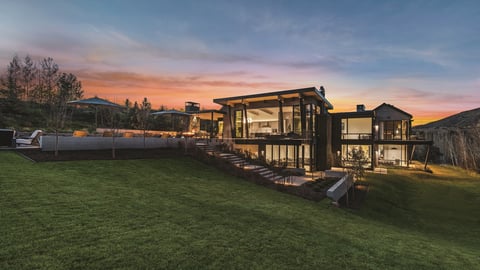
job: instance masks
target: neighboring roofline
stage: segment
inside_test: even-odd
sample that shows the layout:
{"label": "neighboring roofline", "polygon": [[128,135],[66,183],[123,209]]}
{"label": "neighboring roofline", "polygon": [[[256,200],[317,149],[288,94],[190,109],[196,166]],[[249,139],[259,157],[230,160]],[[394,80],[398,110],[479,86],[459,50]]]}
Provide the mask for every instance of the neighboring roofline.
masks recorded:
{"label": "neighboring roofline", "polygon": [[201,110],[197,112],[193,112],[192,114],[203,113],[209,113],[214,112],[212,113],[226,114],[226,112],[220,110],[214,109],[208,109],[206,110]]}
{"label": "neighboring roofline", "polygon": [[151,115],[158,115],[173,114],[189,116],[192,114],[184,112],[183,111],[173,110],[166,110],[164,111],[159,111],[151,113]]}
{"label": "neighboring roofline", "polygon": [[375,111],[381,107],[383,106],[387,106],[400,112],[404,114],[405,114],[411,118],[412,118],[414,117],[410,114],[398,108],[393,105],[385,103],[382,103],[382,104],[376,107],[373,111]]}
{"label": "neighboring roofline", "polygon": [[227,102],[231,100],[245,99],[252,98],[258,98],[272,96],[278,96],[298,93],[313,92],[323,101],[324,101],[327,106],[328,109],[333,109],[333,105],[321,94],[319,90],[314,87],[307,87],[309,88],[304,88],[278,91],[247,95],[222,98],[218,98],[213,100],[213,103],[214,102],[221,105],[227,105]]}

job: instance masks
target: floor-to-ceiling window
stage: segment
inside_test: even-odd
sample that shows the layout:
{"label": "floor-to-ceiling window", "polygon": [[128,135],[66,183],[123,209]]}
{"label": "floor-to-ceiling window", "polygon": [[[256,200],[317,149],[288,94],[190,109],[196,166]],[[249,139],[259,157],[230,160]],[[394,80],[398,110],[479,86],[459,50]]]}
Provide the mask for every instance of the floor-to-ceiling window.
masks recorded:
{"label": "floor-to-ceiling window", "polygon": [[341,123],[342,135],[342,139],[349,139],[358,140],[371,139],[372,133],[372,118],[346,118],[342,119]]}
{"label": "floor-to-ceiling window", "polygon": [[407,146],[405,145],[379,145],[378,148],[378,160],[380,164],[388,165],[403,166],[407,166],[407,158],[408,160],[407,151]]}
{"label": "floor-to-ceiling window", "polygon": [[341,161],[343,166],[347,167],[354,166],[354,162],[362,161],[365,168],[371,167],[372,149],[371,145],[355,145],[343,144],[342,146]]}
{"label": "floor-to-ceiling window", "polygon": [[394,120],[390,121],[383,121],[380,126],[382,128],[381,132],[381,139],[386,140],[404,140],[408,139],[408,121],[406,120],[398,120],[392,121]]}
{"label": "floor-to-ceiling window", "polygon": [[242,138],[243,136],[243,111],[241,110],[236,110],[234,115],[235,133],[235,137],[238,138]]}

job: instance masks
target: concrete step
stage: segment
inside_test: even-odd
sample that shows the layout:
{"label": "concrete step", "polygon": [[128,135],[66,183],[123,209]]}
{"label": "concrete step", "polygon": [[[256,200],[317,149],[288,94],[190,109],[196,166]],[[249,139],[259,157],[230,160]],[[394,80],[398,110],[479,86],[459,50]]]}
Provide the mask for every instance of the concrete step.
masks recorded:
{"label": "concrete step", "polygon": [[265,167],[258,165],[248,165],[243,168],[246,170],[257,171],[261,169],[265,169]]}
{"label": "concrete step", "polygon": [[282,177],[284,176],[277,175],[273,177],[270,179],[270,180],[274,182],[283,182],[285,180],[286,182],[286,178]]}
{"label": "concrete step", "polygon": [[238,161],[246,161],[244,159],[236,157],[232,157],[230,158],[226,158],[227,160],[231,162]]}
{"label": "concrete step", "polygon": [[264,177],[268,176],[269,177],[273,175],[275,175],[274,172],[268,169],[267,170],[260,173],[259,174]]}
{"label": "concrete step", "polygon": [[268,171],[270,171],[270,172],[272,171],[267,168],[263,167],[264,168],[261,168],[254,170],[253,171],[260,174],[261,173]]}

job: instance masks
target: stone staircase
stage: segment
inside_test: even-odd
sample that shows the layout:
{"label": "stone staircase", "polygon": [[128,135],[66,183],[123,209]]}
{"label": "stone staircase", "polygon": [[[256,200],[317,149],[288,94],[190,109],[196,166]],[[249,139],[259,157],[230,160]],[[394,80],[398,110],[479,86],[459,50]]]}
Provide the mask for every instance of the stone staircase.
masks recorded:
{"label": "stone staircase", "polygon": [[292,177],[283,176],[274,171],[269,168],[259,165],[252,164],[248,162],[244,158],[234,154],[230,153],[223,153],[213,145],[211,145],[207,142],[203,141],[199,141],[195,143],[197,148],[207,154],[226,161],[235,166],[246,171],[256,174],[275,183],[282,184],[294,184],[299,185],[305,181],[296,182],[292,181]]}

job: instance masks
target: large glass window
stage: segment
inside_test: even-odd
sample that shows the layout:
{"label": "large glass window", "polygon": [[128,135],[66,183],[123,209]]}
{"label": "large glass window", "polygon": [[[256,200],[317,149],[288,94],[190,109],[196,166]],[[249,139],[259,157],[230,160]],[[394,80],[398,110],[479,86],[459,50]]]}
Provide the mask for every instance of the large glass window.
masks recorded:
{"label": "large glass window", "polygon": [[383,138],[381,139],[388,140],[406,140],[408,135],[408,124],[406,120],[398,120],[394,121],[384,121],[383,124]]}
{"label": "large glass window", "polygon": [[300,106],[296,105],[294,106],[293,107],[293,132],[300,135],[302,134],[301,119],[301,111]]}
{"label": "large glass window", "polygon": [[362,161],[365,168],[371,167],[371,162],[372,150],[370,145],[351,145],[344,144],[342,147],[341,159],[342,159],[343,166],[347,167],[354,166],[354,162]]}
{"label": "large glass window", "polygon": [[360,140],[371,139],[372,133],[372,118],[343,118],[342,121],[342,139],[351,139]]}
{"label": "large glass window", "polygon": [[298,166],[301,167],[304,165],[303,159],[301,151],[302,150],[301,146],[297,145],[275,145],[267,144],[265,148],[265,160],[269,163],[273,164],[278,167],[285,167],[294,168]]}
{"label": "large glass window", "polygon": [[403,145],[379,145],[379,149],[378,158],[380,164],[389,165],[403,166],[407,166],[407,161],[408,157],[407,152],[407,146]]}
{"label": "large glass window", "polygon": [[241,110],[236,110],[235,113],[234,117],[235,121],[234,120],[235,126],[235,137],[238,138],[242,138],[243,136],[243,111]]}
{"label": "large glass window", "polygon": [[266,107],[268,108],[247,109],[247,121],[249,129],[249,138],[255,138],[264,137],[270,135],[281,134],[281,131],[279,129],[279,107]]}

